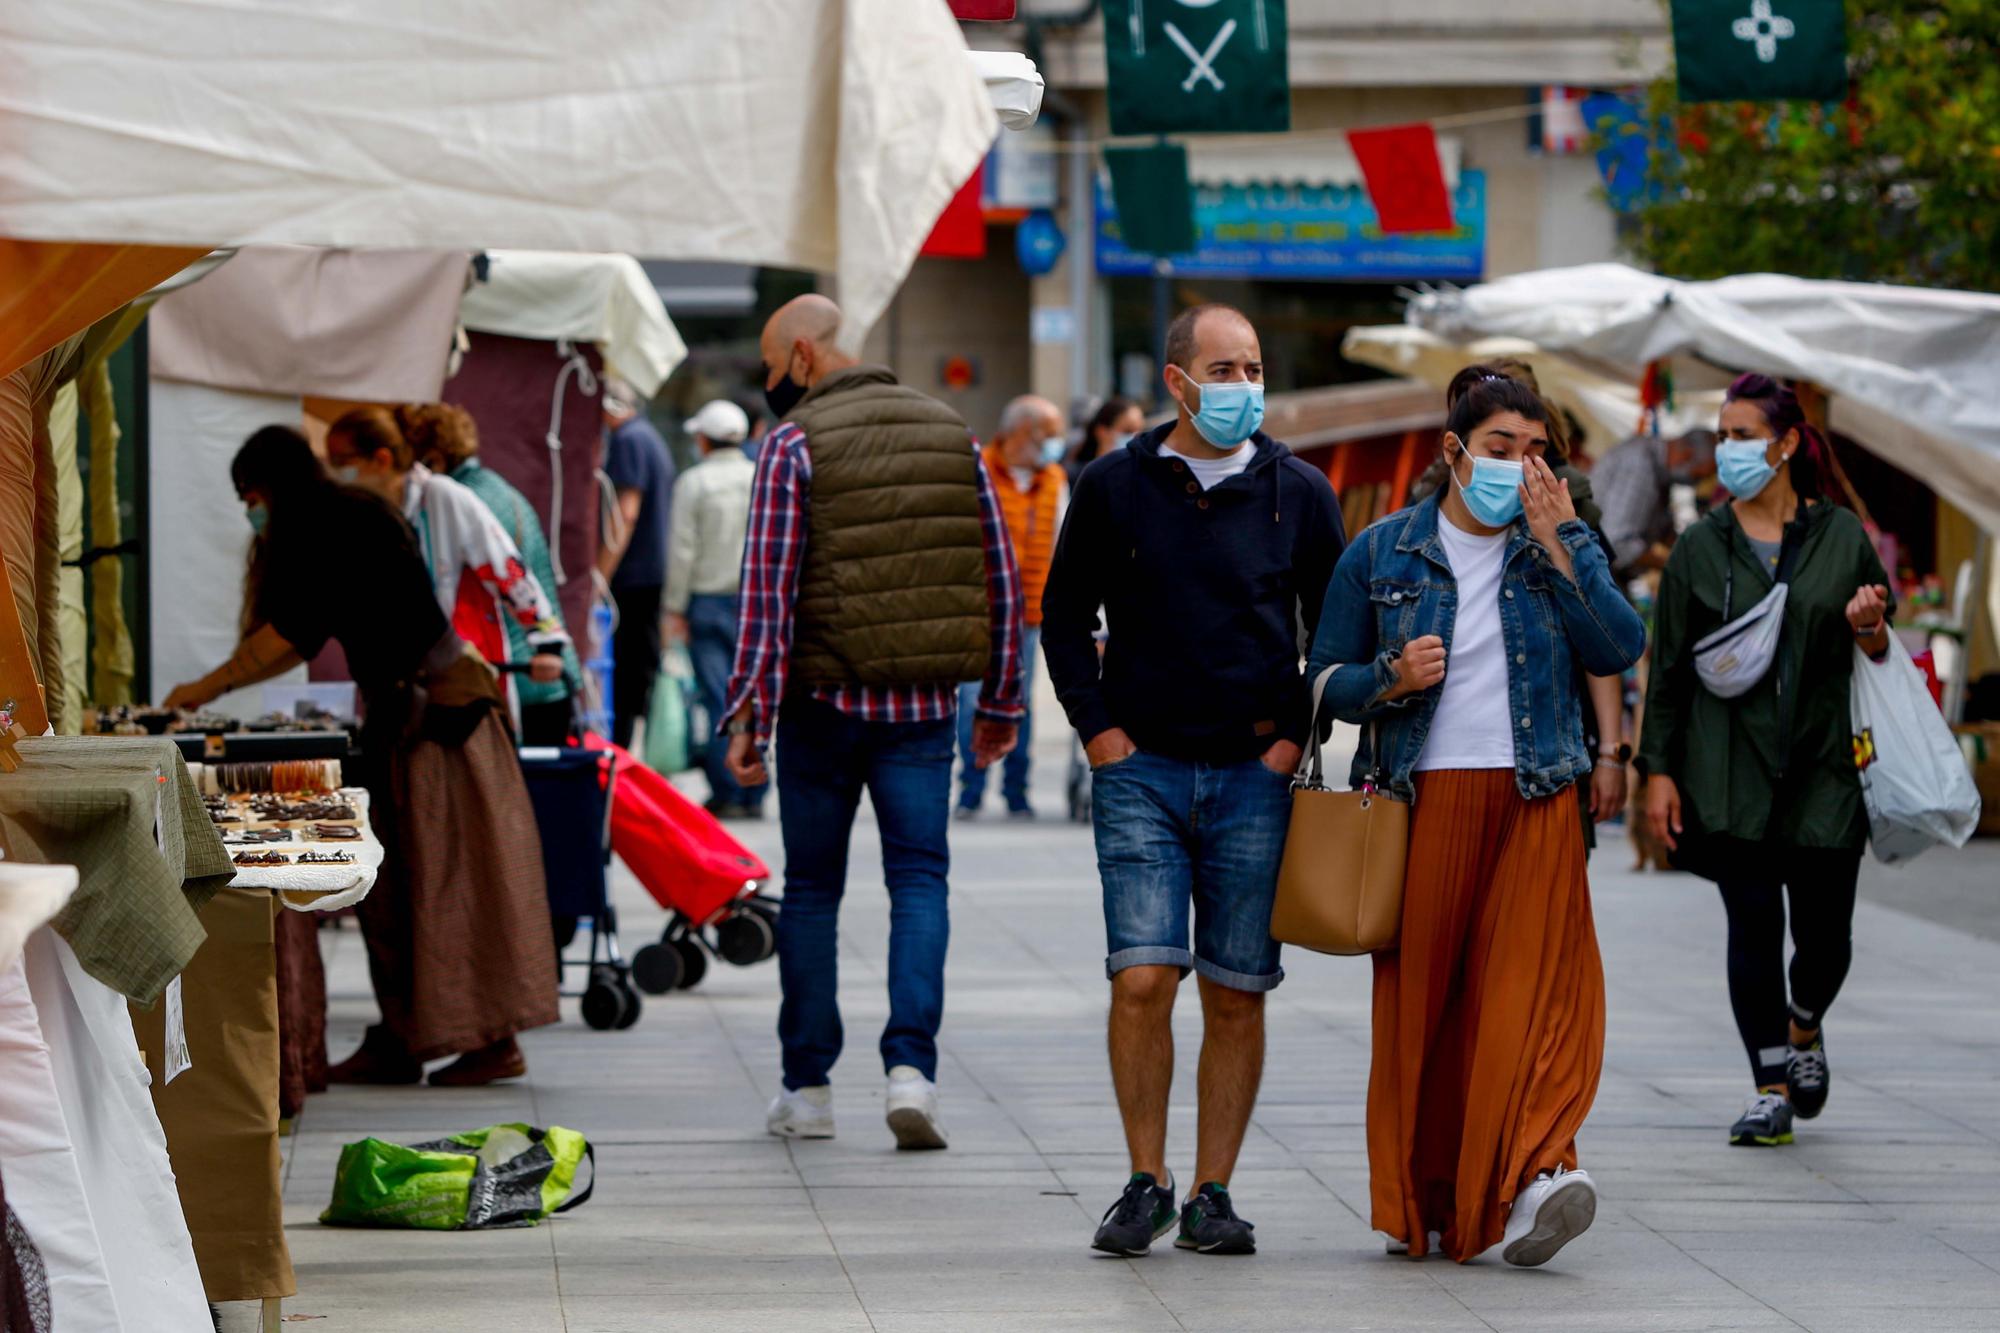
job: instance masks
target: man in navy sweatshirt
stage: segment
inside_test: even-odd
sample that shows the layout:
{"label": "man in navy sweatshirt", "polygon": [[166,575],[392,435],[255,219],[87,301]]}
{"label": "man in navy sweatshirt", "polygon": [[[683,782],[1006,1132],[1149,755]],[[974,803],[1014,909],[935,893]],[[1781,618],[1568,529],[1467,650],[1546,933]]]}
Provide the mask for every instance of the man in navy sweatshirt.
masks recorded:
{"label": "man in navy sweatshirt", "polygon": [[[1108,937],[1110,1062],[1134,1174],[1094,1237],[1095,1249],[1136,1257],[1179,1222],[1178,1246],[1206,1253],[1252,1253],[1252,1226],[1236,1215],[1226,1189],[1254,1106],[1264,1053],[1263,998],[1284,976],[1268,925],[1290,811],[1289,788],[1311,720],[1300,645],[1310,642],[1326,587],[1345,541],[1337,499],[1325,476],[1263,433],[1263,365],[1256,331],[1237,309],[1207,304],[1182,313],[1169,328],[1163,377],[1178,417],[1093,462],[1078,478],[1044,595],[1043,645],[1052,682],[1093,766],[1093,814]],[[1171,1014],[1181,979],[1197,972],[1204,1018],[1195,1172],[1183,1204],[1164,1160],[1173,1057]],[[1101,663],[1093,636],[1102,607],[1108,636]]]}

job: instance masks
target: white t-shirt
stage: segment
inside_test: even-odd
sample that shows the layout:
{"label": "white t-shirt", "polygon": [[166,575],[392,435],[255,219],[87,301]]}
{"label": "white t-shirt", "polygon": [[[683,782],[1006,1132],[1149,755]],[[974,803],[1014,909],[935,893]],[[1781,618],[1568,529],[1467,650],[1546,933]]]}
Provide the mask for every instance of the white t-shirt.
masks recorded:
{"label": "white t-shirt", "polygon": [[1505,646],[1500,614],[1501,580],[1508,534],[1505,530],[1489,537],[1464,532],[1439,513],[1438,532],[1457,584],[1457,610],[1438,707],[1415,767],[1418,771],[1511,768],[1515,766],[1514,731]]}
{"label": "white t-shirt", "polygon": [[1195,458],[1168,448],[1191,472],[1204,491],[1245,471],[1252,460],[1256,451],[1252,444],[1247,441],[1233,452],[1218,459]]}

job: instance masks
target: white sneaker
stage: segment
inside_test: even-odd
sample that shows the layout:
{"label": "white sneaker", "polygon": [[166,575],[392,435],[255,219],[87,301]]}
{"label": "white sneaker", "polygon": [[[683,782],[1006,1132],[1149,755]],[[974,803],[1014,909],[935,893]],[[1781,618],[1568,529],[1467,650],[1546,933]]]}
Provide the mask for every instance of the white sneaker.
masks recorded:
{"label": "white sneaker", "polygon": [[767,1131],[774,1136],[808,1139],[830,1139],[836,1136],[829,1085],[822,1085],[797,1090],[781,1089],[770,1105],[767,1115]]}
{"label": "white sneaker", "polygon": [[1553,1174],[1543,1173],[1515,1199],[1504,1234],[1502,1258],[1509,1264],[1525,1267],[1541,1266],[1593,1224],[1597,1203],[1597,1192],[1587,1172],[1558,1170]]}
{"label": "white sneaker", "polygon": [[[1389,1255],[1402,1256],[1409,1255],[1409,1242],[1389,1236],[1385,1233],[1376,1233],[1382,1236],[1385,1244],[1385,1253]],[[1439,1232],[1433,1230],[1428,1232],[1428,1251],[1435,1251],[1439,1248],[1441,1237]]]}
{"label": "white sneaker", "polygon": [[889,1069],[885,1108],[887,1124],[896,1137],[898,1149],[944,1149],[949,1145],[939,1117],[938,1095],[935,1084],[912,1066],[902,1065]]}

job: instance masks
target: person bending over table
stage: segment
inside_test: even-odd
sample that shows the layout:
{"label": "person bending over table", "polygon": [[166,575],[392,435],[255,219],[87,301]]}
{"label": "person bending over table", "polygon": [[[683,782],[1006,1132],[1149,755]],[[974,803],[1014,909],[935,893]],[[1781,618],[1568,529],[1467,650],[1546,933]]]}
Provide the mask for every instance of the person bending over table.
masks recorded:
{"label": "person bending over table", "polygon": [[232,476],[252,528],[240,643],[227,663],[169,693],[166,706],[197,708],[232,690],[271,678],[318,653],[329,638],[340,643],[365,706],[361,765],[371,797],[371,820],[388,853],[376,886],[357,907],[381,1017],[355,1054],[328,1071],[333,1082],[407,1084],[422,1080],[426,1060],[459,1057],[429,1076],[434,1085],[474,1086],[526,1074],[517,1032],[558,1021],[557,977],[538,834],[492,670],[450,629],[409,525],[379,498],[331,479],[298,431],[272,425],[253,433],[232,462]]}

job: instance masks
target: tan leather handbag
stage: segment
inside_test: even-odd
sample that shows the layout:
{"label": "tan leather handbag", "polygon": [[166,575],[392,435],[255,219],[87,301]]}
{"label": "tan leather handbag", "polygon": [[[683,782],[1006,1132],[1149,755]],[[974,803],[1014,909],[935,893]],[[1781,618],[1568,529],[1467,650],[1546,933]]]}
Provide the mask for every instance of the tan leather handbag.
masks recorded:
{"label": "tan leather handbag", "polygon": [[1395,946],[1400,928],[1409,827],[1410,807],[1378,789],[1382,776],[1378,733],[1371,727],[1370,752],[1375,765],[1359,791],[1331,790],[1325,785],[1319,716],[1320,698],[1332,667],[1328,667],[1313,684],[1314,709],[1308,757],[1293,785],[1293,803],[1270,926],[1273,939],[1326,954],[1359,955]]}

